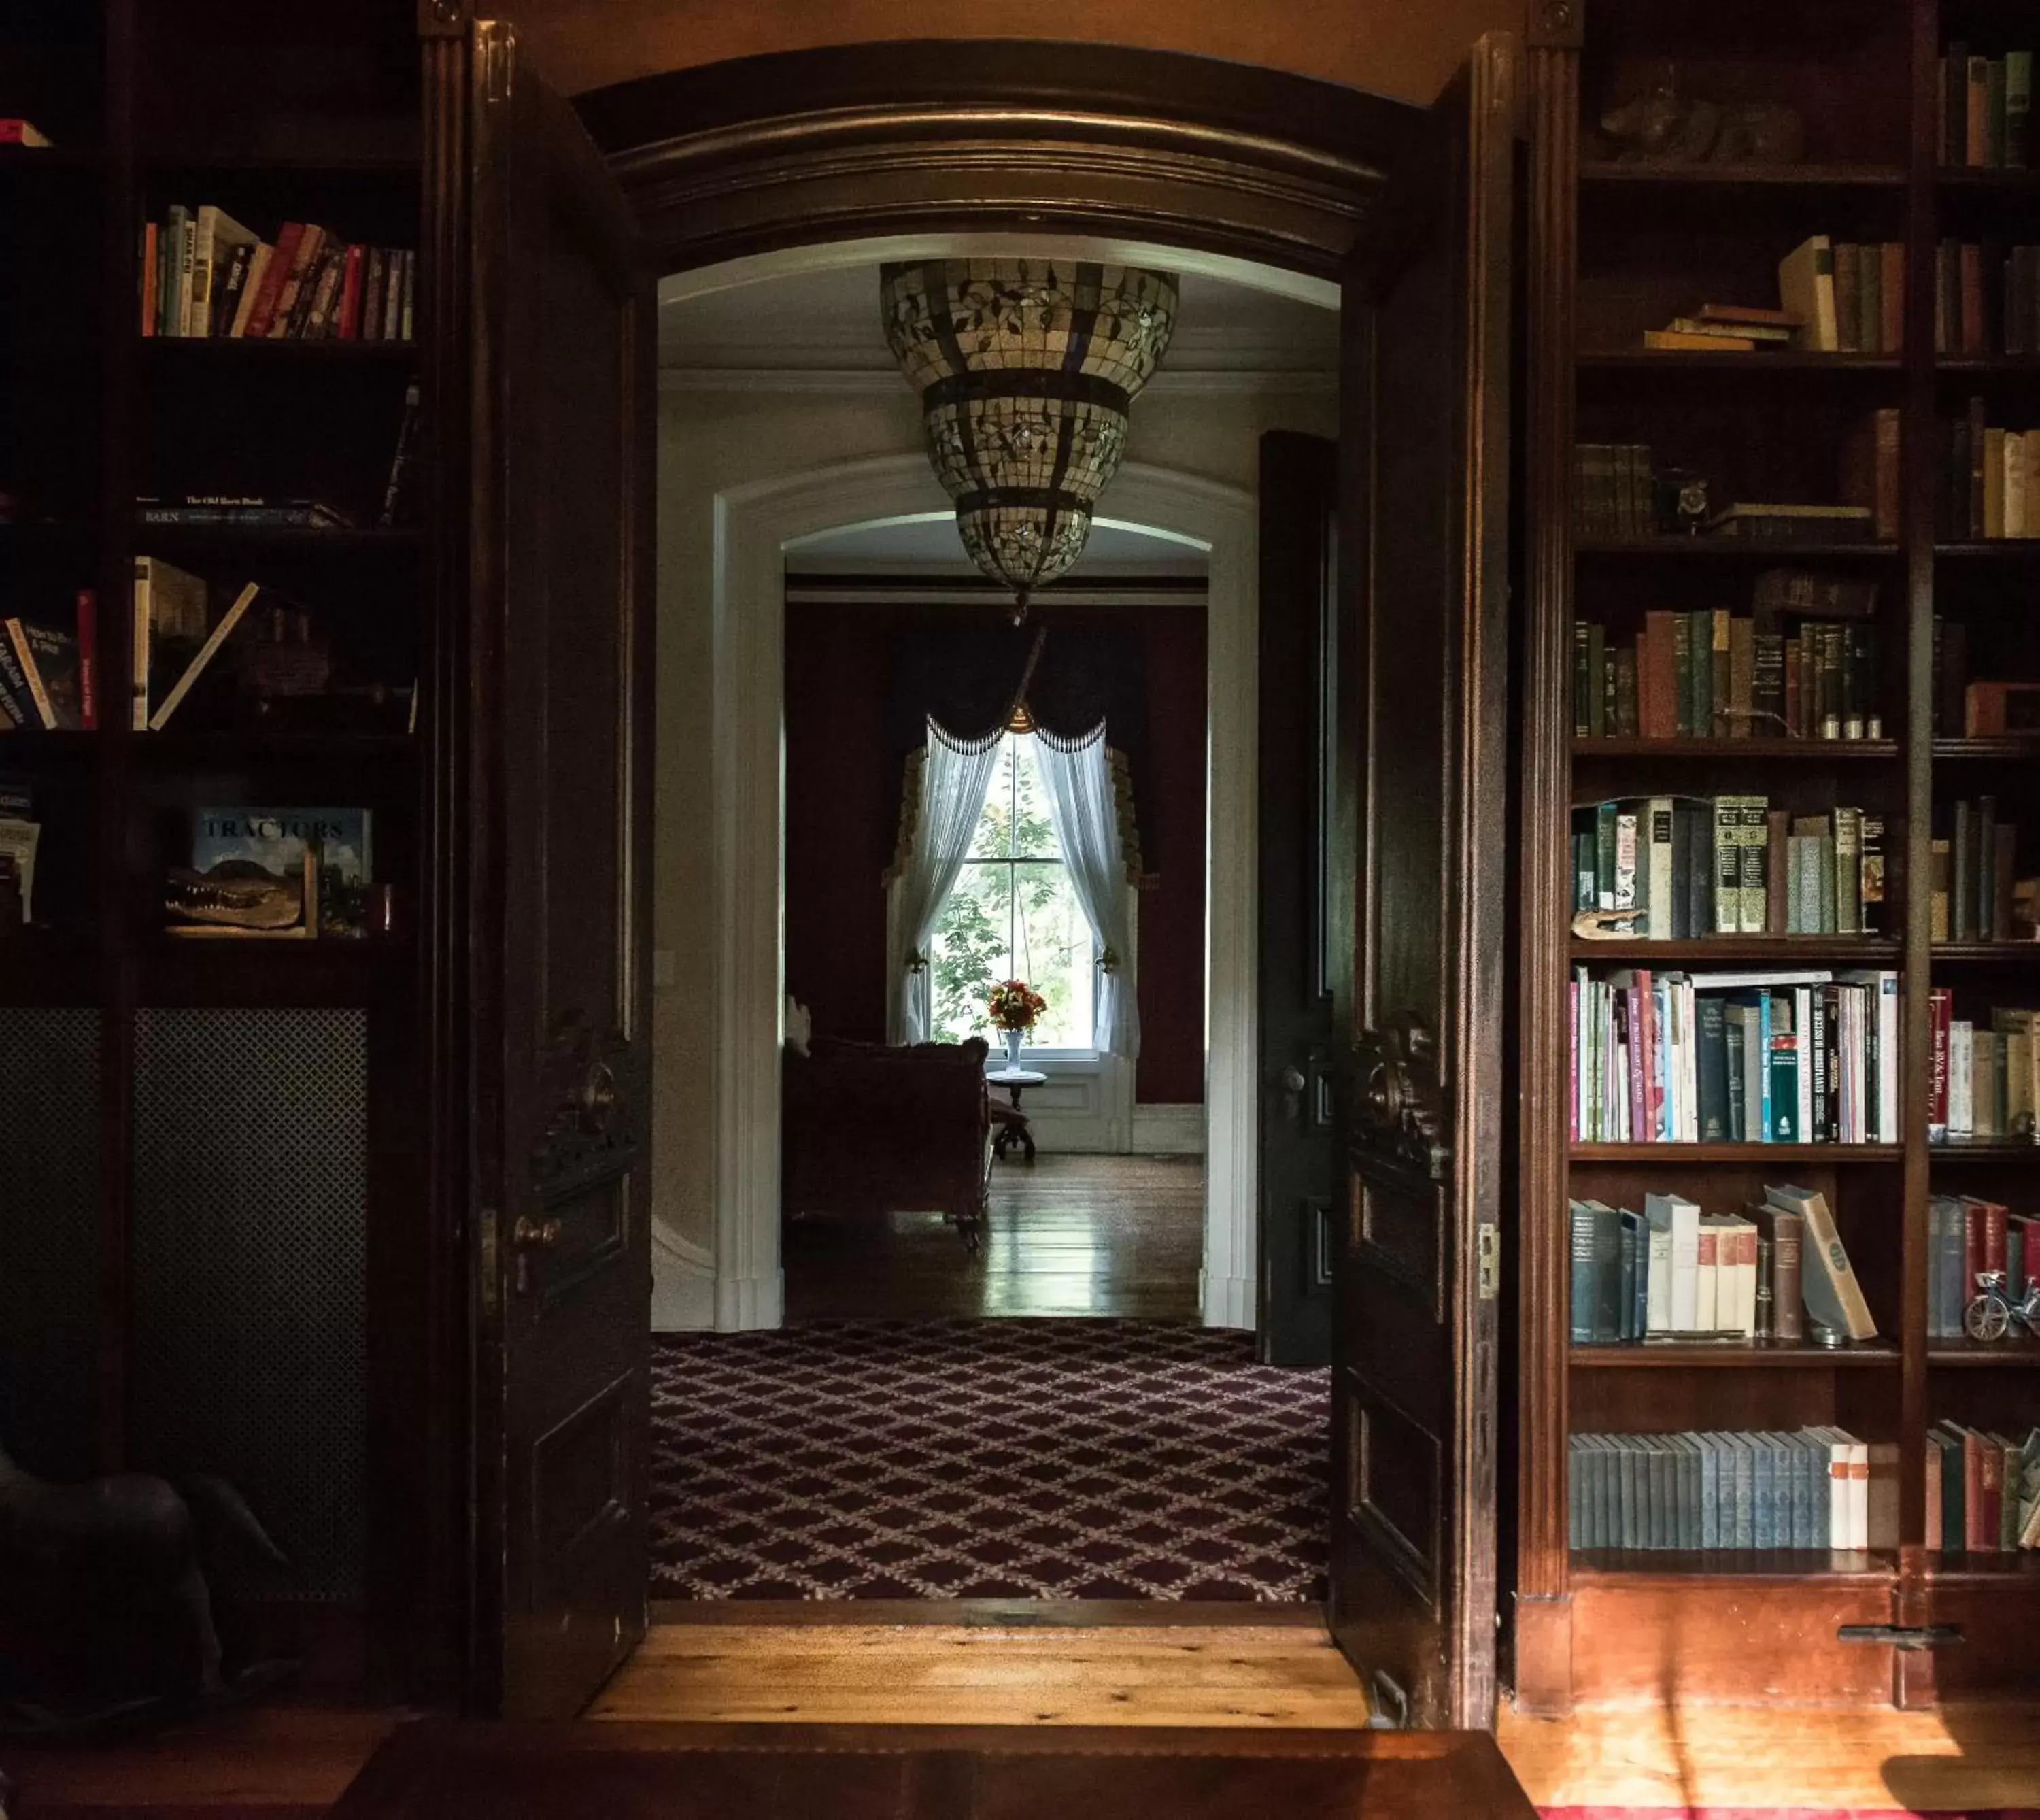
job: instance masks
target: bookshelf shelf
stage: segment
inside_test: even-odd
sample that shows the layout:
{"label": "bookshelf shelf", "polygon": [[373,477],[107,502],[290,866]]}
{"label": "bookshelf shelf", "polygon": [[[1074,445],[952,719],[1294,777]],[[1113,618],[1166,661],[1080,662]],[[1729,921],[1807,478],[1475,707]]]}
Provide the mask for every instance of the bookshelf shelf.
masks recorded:
{"label": "bookshelf shelf", "polygon": [[2040,1155],[2040,1142],[2027,1137],[1973,1137],[1932,1142],[1926,1147],[1931,1161],[1984,1161],[2008,1159],[2030,1159]]}
{"label": "bookshelf shelf", "polygon": [[1583,161],[1578,169],[1581,187],[1660,186],[1696,188],[1740,188],[1767,190],[1871,189],[1899,191],[1905,188],[1907,175],[1902,166],[1881,163],[1844,162],[1764,165],[1665,162],[1658,163]]}
{"label": "bookshelf shelf", "polygon": [[1936,181],[1945,188],[2004,192],[2040,196],[2040,169],[1954,167],[1944,166],[1937,170]]}
{"label": "bookshelf shelf", "polygon": [[1574,737],[1571,749],[1576,759],[1646,759],[1711,764],[1726,759],[1768,761],[1817,760],[1855,763],[1891,762],[1901,756],[1897,742],[1890,740],[1824,741],[1781,738],[1653,740],[1638,737]]}
{"label": "bookshelf shelf", "polygon": [[2032,736],[2008,735],[1959,739],[1937,739],[1932,742],[1932,755],[1936,762],[1954,760],[2030,760],[2040,757],[2040,739]]}
{"label": "bookshelf shelf", "polygon": [[2029,1550],[2003,1554],[1931,1552],[1927,1557],[1927,1572],[1932,1580],[1944,1586],[1979,1586],[1999,1593],[2023,1593],[2040,1591],[2040,1552]]}
{"label": "bookshelf shelf", "polygon": [[1770,565],[1810,561],[1890,561],[1901,554],[1898,544],[1871,541],[1817,542],[1698,535],[1688,537],[1664,536],[1636,539],[1577,539],[1573,544],[1575,554],[1585,557],[1678,562],[1745,561]]}
{"label": "bookshelf shelf", "polygon": [[1833,963],[1836,967],[1893,965],[1901,956],[1901,945],[1894,940],[1841,936],[1723,935],[1679,941],[1574,939],[1570,951],[1574,962],[1654,962],[1666,965],[1697,965],[1745,961],[1785,965]]}
{"label": "bookshelf shelf", "polygon": [[1775,1549],[1703,1552],[1659,1550],[1572,1552],[1574,1583],[1704,1581],[1743,1580],[1872,1580],[1890,1577],[1895,1570],[1890,1557],[1883,1553],[1820,1550]]}
{"label": "bookshelf shelf", "polygon": [[232,362],[405,364],[416,360],[418,345],[413,341],[371,341],[327,338],[316,341],[287,337],[252,339],[245,337],[139,336],[135,338],[146,359],[168,363]]}
{"label": "bookshelf shelf", "polygon": [[1711,375],[1738,371],[1877,374],[1897,374],[1902,364],[1897,356],[1849,352],[1821,352],[1791,349],[1715,352],[1703,350],[1633,348],[1582,351],[1575,363],[1582,373],[1600,371],[1631,375],[1644,371],[1703,373]]}
{"label": "bookshelf shelf", "polygon": [[2014,965],[2027,962],[2040,962],[2040,941],[2001,942],[1935,942],[1931,950],[1934,964]]}
{"label": "bookshelf shelf", "polygon": [[1935,371],[1952,375],[2014,375],[2040,376],[2040,355],[1954,356],[1946,355],[1936,356]]}
{"label": "bookshelf shelf", "polygon": [[93,762],[99,748],[96,733],[73,730],[48,730],[18,728],[0,733],[0,771],[17,765],[38,766],[47,764],[80,765]]}
{"label": "bookshelf shelf", "polygon": [[1668,1143],[1575,1144],[1570,1148],[1570,1160],[1578,1164],[1619,1164],[1654,1163],[1669,1171],[1691,1166],[1812,1163],[1863,1167],[1902,1163],[1907,1152],[1903,1144],[1826,1144]]}
{"label": "bookshelf shelf", "polygon": [[204,178],[208,176],[275,176],[295,179],[339,178],[415,178],[421,169],[420,156],[414,146],[393,144],[386,148],[293,154],[223,148],[215,151],[145,154],[137,161],[139,169],[148,177]]}
{"label": "bookshelf shelf", "polygon": [[165,731],[133,736],[131,748],[139,762],[163,767],[205,765],[261,765],[268,763],[297,763],[328,760],[352,764],[382,765],[407,763],[416,756],[416,742],[406,734],[283,733],[247,732],[184,733],[167,727]]}
{"label": "bookshelf shelf", "polygon": [[1930,1340],[1928,1348],[1928,1364],[1937,1368],[2040,1369],[2040,1341],[2030,1338],[1987,1343],[1968,1341]]}
{"label": "bookshelf shelf", "polygon": [[1973,562],[2013,562],[2040,560],[2040,539],[1999,539],[1989,540],[1935,543],[1934,548],[1937,558]]}
{"label": "bookshelf shelf", "polygon": [[137,525],[133,534],[137,550],[174,558],[182,556],[200,561],[208,557],[232,558],[265,554],[394,559],[413,556],[421,546],[419,533],[409,530],[282,528],[240,525]]}
{"label": "bookshelf shelf", "polygon": [[1570,1361],[1575,1369],[1696,1369],[1723,1370],[1896,1369],[1902,1360],[1896,1346],[1862,1345],[1836,1349],[1791,1345],[1745,1346],[1673,1342],[1572,1346]]}
{"label": "bookshelf shelf", "polygon": [[0,1006],[58,1005],[96,1003],[98,997],[97,942],[93,930],[77,927],[33,927],[0,939]]}
{"label": "bookshelf shelf", "polygon": [[142,950],[143,968],[136,997],[143,1005],[196,1007],[348,1007],[374,1004],[405,987],[410,976],[411,948],[402,941],[326,939],[300,941],[225,938],[184,939],[164,935]]}

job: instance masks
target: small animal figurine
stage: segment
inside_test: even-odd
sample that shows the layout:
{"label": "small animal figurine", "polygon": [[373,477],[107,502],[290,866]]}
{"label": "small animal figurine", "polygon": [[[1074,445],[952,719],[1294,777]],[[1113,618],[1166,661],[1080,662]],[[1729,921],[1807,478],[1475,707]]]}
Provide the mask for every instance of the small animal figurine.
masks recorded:
{"label": "small animal figurine", "polygon": [[[112,1475],[72,1485],[54,1485],[21,1468],[0,1448],[0,1630],[33,1635],[39,1626],[74,1620],[78,1634],[114,1639],[104,1647],[120,1658],[86,1666],[105,1673],[65,1675],[116,1690],[131,1682],[136,1657],[158,1667],[162,1681],[138,1702],[131,1691],[83,1715],[71,1708],[62,1722],[34,1686],[11,1685],[12,1721],[17,1730],[60,1730],[151,1707],[217,1700],[229,1693],[207,1569],[216,1567],[223,1548],[235,1548],[279,1569],[289,1563],[235,1488],[218,1477],[195,1475],[179,1484],[139,1472]],[[140,1648],[135,1639],[153,1624],[162,1647]]]}

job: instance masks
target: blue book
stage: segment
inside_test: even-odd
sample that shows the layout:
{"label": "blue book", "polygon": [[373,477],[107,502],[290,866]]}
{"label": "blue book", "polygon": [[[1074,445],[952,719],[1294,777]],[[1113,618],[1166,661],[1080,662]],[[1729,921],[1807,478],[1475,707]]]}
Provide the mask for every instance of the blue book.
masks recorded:
{"label": "blue book", "polygon": [[1722,1546],[1721,1474],[1722,1453],[1718,1436],[1703,1433],[1696,1437],[1699,1456],[1699,1491],[1700,1548],[1714,1550]]}
{"label": "blue book", "polygon": [[1645,1215],[1627,1208],[1619,1213],[1623,1227],[1625,1268],[1628,1272],[1629,1302],[1625,1319],[1624,1338],[1640,1342],[1646,1335],[1650,1280],[1649,1226]]}

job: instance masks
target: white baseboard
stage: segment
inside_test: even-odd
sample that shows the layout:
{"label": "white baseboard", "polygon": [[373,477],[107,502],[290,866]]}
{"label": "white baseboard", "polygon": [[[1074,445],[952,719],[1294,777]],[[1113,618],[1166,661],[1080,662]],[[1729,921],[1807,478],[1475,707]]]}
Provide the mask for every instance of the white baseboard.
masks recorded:
{"label": "white baseboard", "polygon": [[653,1225],[653,1281],[651,1327],[655,1333],[711,1331],[716,1324],[716,1277],[712,1256],[706,1248],[687,1240],[655,1220]]}
{"label": "white baseboard", "polygon": [[1131,1152],[1136,1155],[1202,1155],[1205,1149],[1205,1109],[1201,1103],[1174,1104],[1136,1104],[1132,1110]]}
{"label": "white baseboard", "polygon": [[1254,1330],[1256,1324],[1254,1308],[1255,1285],[1251,1277],[1214,1275],[1208,1271],[1200,1274],[1200,1303],[1204,1327]]}
{"label": "white baseboard", "polygon": [[715,1329],[721,1332],[776,1330],[783,1325],[783,1273],[775,1270],[769,1276],[733,1278],[719,1277],[715,1281]]}

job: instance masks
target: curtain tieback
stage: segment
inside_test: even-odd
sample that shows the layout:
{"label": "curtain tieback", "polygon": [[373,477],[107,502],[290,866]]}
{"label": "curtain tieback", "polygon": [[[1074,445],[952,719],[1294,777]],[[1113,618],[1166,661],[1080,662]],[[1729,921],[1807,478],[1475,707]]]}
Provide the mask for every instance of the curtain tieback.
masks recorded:
{"label": "curtain tieback", "polygon": [[1120,958],[1114,949],[1108,945],[1097,956],[1096,965],[1099,970],[1109,974],[1116,973],[1120,965]]}
{"label": "curtain tieback", "polygon": [[911,973],[925,973],[927,969],[928,963],[927,956],[918,951],[910,951],[906,959],[906,970]]}

